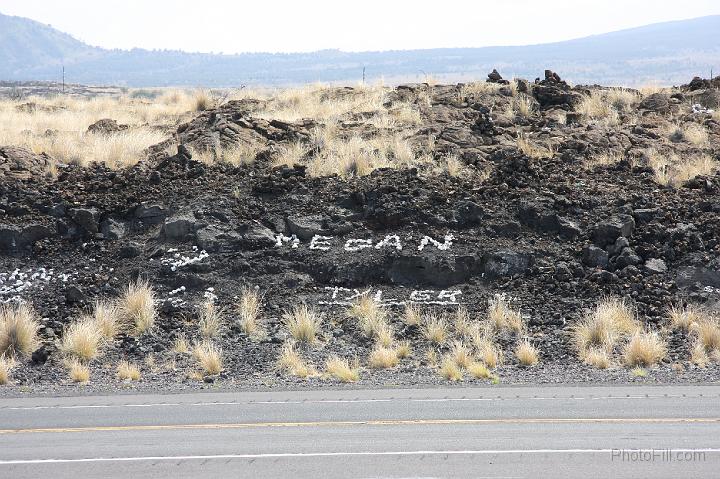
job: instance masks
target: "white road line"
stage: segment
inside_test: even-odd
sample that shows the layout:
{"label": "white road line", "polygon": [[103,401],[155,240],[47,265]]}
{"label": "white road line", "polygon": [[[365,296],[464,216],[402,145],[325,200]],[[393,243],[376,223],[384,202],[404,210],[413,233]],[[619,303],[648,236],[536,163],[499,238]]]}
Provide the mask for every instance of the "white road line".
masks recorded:
{"label": "white road line", "polygon": [[[284,453],[240,454],[162,456],[112,457],[61,459],[0,460],[0,466],[5,465],[75,463],[110,462],[168,461],[189,460],[240,459],[285,458],[375,456],[413,456],[436,455],[504,455],[527,454],[605,454],[615,452],[619,449],[512,449],[510,450],[432,450],[410,451],[392,451],[334,452]],[[669,449],[674,453],[720,453],[720,448]]]}
{"label": "white road line", "polygon": [[[511,400],[545,401],[576,400],[631,400],[666,399],[684,397],[680,395],[635,395],[633,396],[595,396],[587,397],[583,396],[565,397],[494,397],[472,398],[391,398],[369,399],[343,399],[295,400],[276,400],[235,402],[231,401],[226,402],[164,403],[97,404],[93,405],[77,405],[19,406],[0,407],[0,411],[7,410],[34,410],[57,409],[95,409],[118,408],[178,407],[231,406],[237,406],[258,404],[269,405],[298,404],[326,404],[330,403],[341,404],[388,402],[481,402]],[[703,396],[703,399],[710,399],[715,396]],[[685,396],[687,398],[700,398],[700,396]]]}

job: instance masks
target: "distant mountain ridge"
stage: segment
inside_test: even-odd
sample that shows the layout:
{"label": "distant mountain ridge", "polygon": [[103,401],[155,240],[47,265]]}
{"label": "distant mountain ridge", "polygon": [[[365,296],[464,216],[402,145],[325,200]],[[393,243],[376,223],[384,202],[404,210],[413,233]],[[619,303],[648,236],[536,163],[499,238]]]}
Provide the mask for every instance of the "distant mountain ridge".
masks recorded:
{"label": "distant mountain ridge", "polygon": [[337,50],[282,54],[256,53],[224,55],[138,49],[126,50],[110,50],[91,46],[51,27],[29,19],[0,14],[0,80],[60,80],[63,64],[68,82],[89,84],[111,84],[138,87],[178,85],[224,87],[247,85],[283,85],[313,82],[358,82],[362,77],[364,67],[368,81],[384,78],[387,82],[424,80],[426,74],[447,81],[468,81],[481,78],[494,67],[505,76],[536,77],[546,68],[551,68],[572,82],[632,85],[647,83],[675,84],[685,82],[695,75],[708,76],[711,68],[720,73],[720,15],[655,24],[567,41],[527,46],[502,46],[475,48],[453,48],[350,53]]}

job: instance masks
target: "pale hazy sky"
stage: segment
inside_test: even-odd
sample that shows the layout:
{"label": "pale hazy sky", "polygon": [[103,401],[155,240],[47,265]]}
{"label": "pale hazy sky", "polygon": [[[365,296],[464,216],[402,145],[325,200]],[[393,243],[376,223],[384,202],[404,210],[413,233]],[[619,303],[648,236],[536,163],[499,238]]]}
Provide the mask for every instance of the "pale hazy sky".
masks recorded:
{"label": "pale hazy sky", "polygon": [[109,48],[162,48],[204,52],[231,53],[264,51],[275,52],[292,52],[334,48],[350,51],[533,44],[568,39],[663,21],[683,19],[720,13],[720,0],[519,0],[466,1],[448,0],[425,1],[357,0],[352,1],[284,0],[233,1],[229,0],[0,0],[0,13],[28,17],[53,26],[91,44]]}

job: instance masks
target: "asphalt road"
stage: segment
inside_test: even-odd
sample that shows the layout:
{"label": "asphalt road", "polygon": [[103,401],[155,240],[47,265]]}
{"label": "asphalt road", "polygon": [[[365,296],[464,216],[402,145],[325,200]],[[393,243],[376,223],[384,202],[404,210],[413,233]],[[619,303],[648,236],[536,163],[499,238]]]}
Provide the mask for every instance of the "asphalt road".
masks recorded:
{"label": "asphalt road", "polygon": [[0,478],[50,477],[54,479],[100,477],[249,477],[253,478],[396,477],[580,477],[602,470],[607,477],[717,477],[720,466],[720,386],[644,386],[640,387],[502,387],[447,389],[211,393],[164,395],[0,399]]}

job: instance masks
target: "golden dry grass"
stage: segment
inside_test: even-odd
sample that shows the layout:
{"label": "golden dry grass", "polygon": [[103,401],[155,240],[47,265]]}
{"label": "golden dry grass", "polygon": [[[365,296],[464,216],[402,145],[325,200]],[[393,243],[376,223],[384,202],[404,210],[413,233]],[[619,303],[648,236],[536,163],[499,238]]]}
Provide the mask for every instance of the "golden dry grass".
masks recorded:
{"label": "golden dry grass", "polygon": [[717,161],[707,154],[694,154],[681,157],[676,154],[663,155],[656,150],[646,150],[645,155],[648,165],[653,169],[655,181],[660,185],[678,187],[690,180],[698,176],[708,176],[713,174],[717,171],[719,166]]}
{"label": "golden dry grass", "polygon": [[395,339],[395,334],[393,329],[391,325],[387,323],[382,323],[379,327],[376,332],[375,339],[377,345],[388,348],[394,343]]}
{"label": "golden dry grass", "polygon": [[679,305],[672,305],[668,310],[668,316],[670,323],[670,328],[676,330],[689,331],[692,325],[699,322],[704,319],[704,315],[696,306],[689,304],[683,306]]}
{"label": "golden dry grass", "polygon": [[407,304],[403,312],[402,319],[405,324],[412,326],[421,324],[422,320],[422,313],[421,309],[417,306],[413,304]]}
{"label": "golden dry grass", "polygon": [[502,362],[503,356],[502,351],[498,345],[487,335],[483,334],[473,334],[471,338],[476,351],[476,355],[479,360],[487,366],[492,369],[498,366]]}
{"label": "golden dry grass", "polygon": [[63,333],[59,348],[65,355],[86,362],[96,358],[99,354],[103,338],[103,335],[93,317],[88,316],[75,321],[68,326]]}
{"label": "golden dry grass", "polygon": [[492,379],[494,376],[488,367],[484,364],[480,362],[472,362],[467,368],[468,373],[473,377],[477,379]]}
{"label": "golden dry grass", "polygon": [[210,342],[205,341],[193,347],[193,355],[196,360],[198,365],[205,375],[217,375],[223,370],[222,349]]}
{"label": "golden dry grass", "polygon": [[296,305],[291,311],[286,311],[283,315],[283,320],[291,335],[295,340],[310,343],[315,342],[322,323],[322,317],[313,309],[304,304]]}
{"label": "golden dry grass", "polygon": [[0,385],[4,385],[9,383],[12,371],[16,366],[16,361],[13,357],[2,355],[0,355]]}
{"label": "golden dry grass", "polygon": [[585,163],[585,168],[593,168],[599,166],[609,166],[614,165],[623,160],[623,156],[615,152],[611,151],[594,155]]}
{"label": "golden dry grass", "polygon": [[473,332],[473,324],[470,318],[467,308],[461,306],[457,308],[457,309],[453,317],[453,328],[456,335],[461,338],[467,338],[471,336]]}
{"label": "golden dry grass", "polygon": [[173,352],[180,354],[188,354],[190,349],[189,344],[185,336],[182,334],[175,338],[173,346]]}
{"label": "golden dry grass", "polygon": [[92,317],[96,326],[105,340],[112,340],[124,327],[122,315],[115,303],[111,301],[105,301],[97,300],[94,305]]}
{"label": "golden dry grass", "polygon": [[215,338],[220,332],[222,321],[222,310],[211,300],[205,300],[198,308],[198,327],[201,337],[206,340]]}
{"label": "golden dry grass", "polygon": [[387,312],[385,308],[370,295],[362,295],[351,305],[347,312],[348,316],[357,319],[363,333],[367,337],[377,337],[379,332],[384,328],[387,330]]}
{"label": "golden dry grass", "polygon": [[623,358],[626,365],[630,367],[643,366],[651,366],[656,364],[662,360],[667,354],[667,346],[658,333],[653,331],[637,331],[632,336],[623,349]]}
{"label": "golden dry grass", "polygon": [[462,162],[456,154],[451,154],[444,157],[443,164],[445,173],[449,176],[455,178],[466,176],[468,175],[470,171],[468,167]]}
{"label": "golden dry grass", "polygon": [[528,367],[537,364],[539,360],[539,354],[538,350],[535,346],[531,344],[529,340],[523,338],[519,343],[515,350],[515,355],[520,365]]}
{"label": "golden dry grass", "polygon": [[327,359],[325,365],[326,373],[330,376],[344,383],[355,382],[359,379],[359,369],[355,366],[350,364],[347,359],[336,356],[332,356]]}
{"label": "golden dry grass", "polygon": [[13,305],[4,305],[0,306],[0,356],[14,356],[18,354],[28,356],[39,346],[37,334],[40,327],[39,319],[33,308],[25,303]]}
{"label": "golden dry grass", "polygon": [[402,359],[410,357],[412,353],[412,347],[410,341],[402,341],[398,343],[395,349],[396,354],[399,359]]}
{"label": "golden dry grass", "polygon": [[708,354],[720,352],[720,324],[716,318],[710,317],[706,317],[695,323],[691,324],[690,329],[696,344],[700,346]]}
{"label": "golden dry grass", "polygon": [[89,367],[81,362],[77,359],[71,359],[66,362],[66,366],[68,370],[68,374],[70,379],[74,382],[83,384],[89,382],[90,375],[90,371]]}
{"label": "golden dry grass", "polygon": [[606,349],[591,348],[583,354],[582,359],[585,364],[595,367],[599,369],[607,369],[611,363],[611,359],[609,354]]}
{"label": "golden dry grass", "polygon": [[134,326],[136,334],[140,335],[151,329],[154,326],[157,315],[155,307],[155,294],[153,289],[147,280],[139,279],[137,281],[128,285],[120,299],[119,305],[127,321]]}
{"label": "golden dry grass", "polygon": [[448,336],[448,326],[445,318],[432,313],[428,315],[423,319],[422,332],[425,338],[432,343],[438,345],[442,345],[446,340]]}
{"label": "golden dry grass", "polygon": [[377,345],[379,346],[374,347],[370,353],[368,360],[368,365],[374,369],[385,369],[395,367],[399,362],[398,354],[396,349]]}
{"label": "golden dry grass", "polygon": [[634,334],[640,327],[632,307],[622,299],[612,297],[601,300],[597,305],[595,309],[590,312],[572,328],[572,335],[573,343],[580,359],[584,359],[584,355],[592,349],[603,349],[610,353],[622,336]]}
{"label": "golden dry grass", "polygon": [[259,335],[261,328],[260,329],[259,319],[261,308],[261,299],[257,290],[253,288],[243,288],[239,299],[235,306],[239,319],[241,330],[247,335],[253,337]]}
{"label": "golden dry grass", "polygon": [[463,342],[459,341],[454,341],[448,353],[447,357],[451,358],[459,368],[464,369],[468,367],[473,361],[473,356],[470,348],[466,346]]}
{"label": "golden dry grass", "polygon": [[507,299],[500,295],[496,295],[488,301],[488,321],[495,331],[510,331],[518,333],[524,331],[524,325],[521,314],[518,310],[513,309]]}
{"label": "golden dry grass", "polygon": [[297,351],[293,342],[289,342],[284,344],[277,359],[277,365],[280,370],[285,372],[290,375],[302,378],[305,378],[317,375],[317,371],[305,362]]}
{"label": "golden dry grass", "polygon": [[124,360],[119,362],[117,369],[117,377],[122,380],[137,381],[140,379],[141,375],[140,371],[137,365],[131,363],[128,361]]}
{"label": "golden dry grass", "polygon": [[463,377],[462,371],[453,358],[449,356],[443,358],[441,365],[439,369],[439,374],[445,379],[449,381],[461,381]]}
{"label": "golden dry grass", "polygon": [[548,158],[552,158],[555,154],[555,147],[549,143],[541,144],[529,139],[524,133],[518,133],[516,144],[517,148],[525,155],[531,158],[537,159]]}

